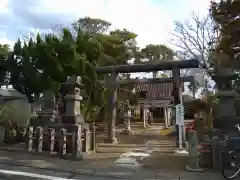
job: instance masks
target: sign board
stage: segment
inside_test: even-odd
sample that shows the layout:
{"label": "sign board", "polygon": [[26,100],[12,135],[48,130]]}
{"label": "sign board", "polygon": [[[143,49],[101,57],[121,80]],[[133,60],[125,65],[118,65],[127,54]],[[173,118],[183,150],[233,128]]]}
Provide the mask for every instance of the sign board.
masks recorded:
{"label": "sign board", "polygon": [[179,125],[184,125],[184,106],[180,104],[179,104],[175,106],[176,110],[176,124]]}

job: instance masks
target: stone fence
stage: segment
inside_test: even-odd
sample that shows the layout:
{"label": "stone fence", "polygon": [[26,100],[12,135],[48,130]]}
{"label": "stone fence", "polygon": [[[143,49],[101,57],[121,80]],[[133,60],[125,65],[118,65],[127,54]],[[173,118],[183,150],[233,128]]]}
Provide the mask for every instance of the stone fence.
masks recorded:
{"label": "stone fence", "polygon": [[47,154],[51,156],[59,156],[62,158],[78,159],[82,159],[84,155],[95,151],[96,147],[96,126],[90,126],[90,128],[84,128],[80,125],[53,125],[55,126],[43,127],[29,127],[27,133],[27,152],[34,152],[40,154]]}
{"label": "stone fence", "polygon": [[[220,130],[216,129],[213,129],[212,132],[211,136],[208,136],[203,139],[205,139],[201,144],[199,151],[201,155],[200,161],[202,166],[205,167],[210,167],[216,170],[220,170],[222,166],[223,161],[223,157],[225,150],[231,146],[231,148],[229,149],[235,150],[233,149],[238,148],[237,152],[240,148],[239,141],[240,143],[240,138],[239,134],[233,132],[225,133],[221,133]],[[227,143],[225,140],[225,139],[227,135],[228,139]]]}
{"label": "stone fence", "polygon": [[200,163],[202,167],[208,168],[212,168],[216,170],[220,170],[221,169],[222,159],[223,152],[225,151],[225,146],[224,141],[220,140],[220,138],[216,136],[213,136],[211,140],[203,142],[200,147],[199,149],[200,155]]}

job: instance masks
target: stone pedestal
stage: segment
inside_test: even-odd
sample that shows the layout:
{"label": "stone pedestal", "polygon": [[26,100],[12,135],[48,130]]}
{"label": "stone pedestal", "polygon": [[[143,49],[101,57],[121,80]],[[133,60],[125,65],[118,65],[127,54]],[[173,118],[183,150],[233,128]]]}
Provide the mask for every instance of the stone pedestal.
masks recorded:
{"label": "stone pedestal", "polygon": [[236,112],[234,104],[234,99],[236,95],[236,92],[234,91],[229,91],[219,90],[219,91],[217,94],[217,95],[219,99],[218,107],[217,111],[217,115],[213,123],[214,127],[215,128],[219,129],[223,132],[233,131],[235,131],[235,124],[239,124],[240,123],[239,118],[236,117]]}
{"label": "stone pedestal", "polygon": [[84,118],[81,113],[80,110],[80,102],[82,99],[82,97],[80,95],[76,94],[68,94],[64,97],[65,105],[65,113],[62,117],[62,124],[84,124]]}

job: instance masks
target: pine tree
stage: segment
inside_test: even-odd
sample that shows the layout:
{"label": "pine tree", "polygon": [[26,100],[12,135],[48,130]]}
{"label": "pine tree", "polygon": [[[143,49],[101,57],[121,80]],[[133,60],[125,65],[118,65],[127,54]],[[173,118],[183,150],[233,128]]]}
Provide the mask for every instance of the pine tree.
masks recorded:
{"label": "pine tree", "polygon": [[217,59],[221,61],[217,63],[221,65],[222,66],[234,66],[232,61],[236,60],[237,56],[237,55],[240,51],[239,47],[240,43],[240,16],[239,18],[240,12],[240,1],[238,0],[222,0],[219,2],[212,2],[211,9],[211,14],[217,25],[216,29],[221,31],[221,33],[218,45],[216,50],[217,58]]}

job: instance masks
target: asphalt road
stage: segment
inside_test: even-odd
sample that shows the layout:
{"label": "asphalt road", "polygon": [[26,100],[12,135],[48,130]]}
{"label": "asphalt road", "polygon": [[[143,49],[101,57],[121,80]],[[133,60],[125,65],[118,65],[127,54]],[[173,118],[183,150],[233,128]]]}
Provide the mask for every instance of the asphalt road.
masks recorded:
{"label": "asphalt road", "polygon": [[48,170],[44,170],[33,168],[26,167],[22,166],[12,166],[4,164],[0,164],[1,169],[0,170],[0,180],[47,180],[70,180],[68,179],[77,180],[109,180],[113,178],[101,177],[92,175],[82,174],[74,174],[56,171]]}
{"label": "asphalt road", "polygon": [[35,168],[23,166],[19,166],[3,164],[2,165],[0,161],[0,180],[44,180],[69,180],[67,179],[74,180],[127,180],[131,179],[132,180],[155,180],[153,179],[160,180],[200,180],[204,179],[211,180],[223,180],[222,174],[208,173],[191,173],[183,171],[184,172],[173,172],[167,171],[169,172],[161,171],[157,172],[147,171],[143,169],[136,170],[134,174],[129,176],[127,171],[119,171],[116,169],[112,171],[110,166],[107,171],[102,174],[98,173],[93,174],[81,173],[75,174],[77,173],[64,172],[60,171],[48,170],[39,168]]}
{"label": "asphalt road", "polygon": [[39,174],[27,172],[17,171],[12,171],[0,169],[0,180],[36,180],[70,180],[68,179],[75,180],[109,180],[113,178],[100,177],[88,175],[80,174],[82,175],[73,175],[71,178],[71,175],[68,177],[51,176],[49,175]]}

